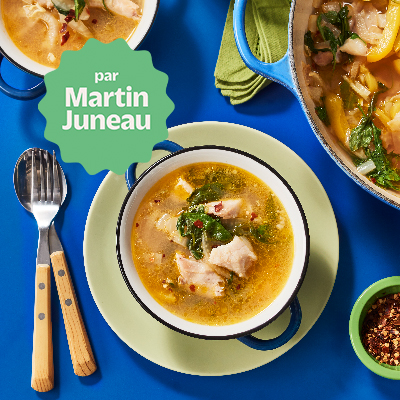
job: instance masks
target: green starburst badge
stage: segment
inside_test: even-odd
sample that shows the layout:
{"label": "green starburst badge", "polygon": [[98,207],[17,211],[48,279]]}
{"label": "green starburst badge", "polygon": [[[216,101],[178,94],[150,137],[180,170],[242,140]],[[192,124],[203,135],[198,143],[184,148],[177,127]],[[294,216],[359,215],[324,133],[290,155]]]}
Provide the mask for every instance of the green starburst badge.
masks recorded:
{"label": "green starburst badge", "polygon": [[62,158],[64,162],[79,162],[89,174],[95,174],[106,169],[122,175],[132,162],[149,162],[154,144],[168,138],[166,120],[175,107],[166,93],[168,78],[166,74],[155,69],[149,51],[132,51],[123,39],[118,39],[108,44],[104,44],[94,39],[89,39],[80,51],[64,51],[59,68],[45,75],[47,93],[39,104],[39,109],[46,119],[45,138],[57,144],[60,148]]}

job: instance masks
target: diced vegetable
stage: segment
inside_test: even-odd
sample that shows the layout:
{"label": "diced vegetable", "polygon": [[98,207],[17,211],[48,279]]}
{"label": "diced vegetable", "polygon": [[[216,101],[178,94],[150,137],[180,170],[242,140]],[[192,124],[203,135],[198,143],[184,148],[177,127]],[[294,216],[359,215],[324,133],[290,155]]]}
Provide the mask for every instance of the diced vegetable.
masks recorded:
{"label": "diced vegetable", "polygon": [[400,26],[400,4],[396,3],[393,1],[389,1],[388,9],[386,14],[387,22],[385,27],[383,31],[383,35],[378,44],[370,49],[367,56],[367,62],[376,62],[382,59],[388,55],[393,49]]}
{"label": "diced vegetable", "polygon": [[397,59],[393,61],[394,70],[400,75],[400,59]]}
{"label": "diced vegetable", "polygon": [[376,169],[376,167],[373,161],[371,160],[369,160],[361,164],[357,167],[357,171],[363,175],[366,175]]}
{"label": "diced vegetable", "polygon": [[343,103],[341,98],[335,94],[329,92],[325,99],[325,105],[329,119],[331,123],[334,132],[338,138],[343,144],[347,145],[350,135],[351,131],[346,118],[344,111]]}

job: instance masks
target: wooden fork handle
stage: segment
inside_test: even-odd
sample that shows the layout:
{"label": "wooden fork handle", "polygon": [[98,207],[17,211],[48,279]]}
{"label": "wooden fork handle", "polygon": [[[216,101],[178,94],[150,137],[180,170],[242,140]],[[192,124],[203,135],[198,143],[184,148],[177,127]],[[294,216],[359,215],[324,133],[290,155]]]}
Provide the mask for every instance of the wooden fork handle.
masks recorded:
{"label": "wooden fork handle", "polygon": [[50,293],[51,295],[50,284],[50,265],[37,265],[36,269],[35,288],[34,323],[33,348],[32,361],[32,374],[31,385],[33,389],[39,392],[46,392],[50,390],[54,387],[54,377],[53,354],[52,335],[51,312]]}
{"label": "wooden fork handle", "polygon": [[97,369],[90,343],[81,314],[76,297],[75,292],[67,264],[63,250],[51,253],[51,260],[57,288],[63,316],[67,336],[74,372],[77,376],[87,376],[92,374]]}

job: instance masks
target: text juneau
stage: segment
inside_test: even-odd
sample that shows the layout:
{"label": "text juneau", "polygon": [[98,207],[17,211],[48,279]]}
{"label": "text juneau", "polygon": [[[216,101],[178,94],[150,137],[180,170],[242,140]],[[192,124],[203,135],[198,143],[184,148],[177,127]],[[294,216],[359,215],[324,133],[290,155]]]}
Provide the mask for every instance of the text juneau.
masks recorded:
{"label": "text juneau", "polygon": [[[92,91],[88,93],[87,87],[80,87],[77,93],[73,87],[65,87],[65,103],[67,108],[97,108],[109,108],[111,103],[122,109],[144,107],[148,107],[148,93],[144,91],[139,92],[133,91],[131,86],[127,86],[125,90],[119,88],[115,91],[107,92]],[[135,114],[127,113],[122,115],[114,114],[104,115],[104,113],[95,114],[90,112],[81,114],[74,113],[72,109],[67,109],[67,120],[65,125],[62,125],[62,129],[67,131],[73,128],[77,130],[104,130],[107,128],[111,130],[150,130],[151,120],[150,114]]]}

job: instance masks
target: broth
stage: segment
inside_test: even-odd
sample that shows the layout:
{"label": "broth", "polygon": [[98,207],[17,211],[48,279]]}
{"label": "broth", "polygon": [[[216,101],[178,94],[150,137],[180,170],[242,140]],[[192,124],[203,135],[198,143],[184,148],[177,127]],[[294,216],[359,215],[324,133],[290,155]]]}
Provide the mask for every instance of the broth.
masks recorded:
{"label": "broth", "polygon": [[400,46],[399,23],[394,16],[400,14],[400,4],[390,0],[354,1],[322,1],[314,0],[315,12],[309,19],[308,31],[305,35],[305,47],[307,63],[303,68],[309,93],[315,104],[316,112],[331,134],[351,155],[359,172],[367,177],[375,184],[389,190],[400,190],[400,112]]}
{"label": "broth", "polygon": [[[24,7],[28,6],[25,0],[1,0],[2,16],[6,30],[17,47],[27,56],[33,60],[43,65],[55,68],[59,65],[62,52],[66,50],[80,50],[89,38],[73,30],[69,23],[66,32],[59,32],[63,29],[63,24],[60,20],[60,15],[56,9],[52,8],[51,10],[46,9],[44,10],[57,20],[57,36],[54,40],[54,44],[49,38],[49,27],[44,21],[33,18],[28,18],[26,13]],[[87,28],[93,37],[104,43],[108,43],[118,38],[122,38],[128,40],[134,32],[139,22],[141,13],[141,8],[139,8],[138,19],[131,19],[124,16],[109,12],[102,8],[87,7],[91,16],[88,19],[79,21]],[[65,43],[61,45],[63,37],[67,33],[69,36]],[[141,6],[143,1],[141,0],[137,3]]]}
{"label": "broth", "polygon": [[[214,325],[225,325],[237,323],[250,318],[266,308],[276,298],[283,288],[291,271],[294,251],[294,242],[292,228],[286,212],[281,203],[268,186],[251,174],[239,168],[219,163],[200,163],[180,168],[164,177],[153,186],[141,202],[134,219],[131,239],[133,260],[141,281],[155,300],[172,313],[186,320],[201,324]],[[219,241],[209,237],[203,243],[202,254],[198,254],[194,249],[190,250],[177,231],[177,222],[170,225],[170,231],[160,228],[160,221],[166,214],[181,217],[194,208],[198,210],[203,208],[209,212],[200,218],[204,223],[197,220],[193,225],[204,228],[211,211],[212,221],[217,220],[233,235],[226,241]],[[250,265],[244,274],[233,272],[219,265],[214,265],[216,251],[241,240],[250,246],[258,260],[250,260]],[[178,264],[179,257],[187,262],[204,263],[218,274],[219,283],[210,289],[187,278],[183,282],[181,268]],[[203,187],[216,182],[222,183],[223,193],[209,206],[204,206],[204,202],[190,206],[187,200],[192,189]],[[240,208],[232,218],[223,218],[222,204],[227,209],[228,201],[240,202]],[[262,236],[263,229],[259,226],[270,226],[269,236]],[[218,219],[213,213],[221,215]],[[253,233],[248,230],[252,225]],[[185,233],[190,228],[187,224]]]}

